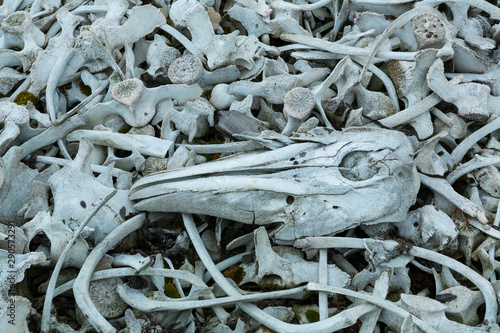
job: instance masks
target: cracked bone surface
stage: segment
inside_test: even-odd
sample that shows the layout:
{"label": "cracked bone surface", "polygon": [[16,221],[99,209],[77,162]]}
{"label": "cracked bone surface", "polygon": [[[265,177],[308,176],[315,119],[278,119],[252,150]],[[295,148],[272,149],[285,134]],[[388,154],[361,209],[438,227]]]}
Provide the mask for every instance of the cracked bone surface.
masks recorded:
{"label": "cracked bone surface", "polygon": [[317,236],[337,233],[360,224],[404,221],[409,208],[415,201],[419,186],[419,181],[411,156],[413,152],[410,142],[398,131],[360,128],[340,133],[336,132],[320,138],[324,143],[314,142],[314,137],[275,150],[258,152],[217,161],[207,164],[154,174],[137,181],[131,189],[130,199],[137,201],[133,208],[141,211],[196,213],[220,217],[245,223],[262,225],[277,222],[284,223],[274,237],[284,240],[291,240],[304,236]]}

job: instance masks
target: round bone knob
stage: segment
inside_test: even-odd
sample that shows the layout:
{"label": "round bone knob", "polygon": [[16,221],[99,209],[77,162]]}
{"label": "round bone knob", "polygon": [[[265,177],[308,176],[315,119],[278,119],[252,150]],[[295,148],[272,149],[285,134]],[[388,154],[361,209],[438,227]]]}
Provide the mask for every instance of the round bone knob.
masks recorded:
{"label": "round bone knob", "polygon": [[282,134],[286,135],[290,135],[293,131],[297,130],[300,126],[311,114],[313,108],[315,104],[315,99],[313,94],[311,90],[307,88],[301,87],[297,87],[292,89],[285,95],[284,102],[284,106],[283,111],[287,118],[287,123],[282,133]]}

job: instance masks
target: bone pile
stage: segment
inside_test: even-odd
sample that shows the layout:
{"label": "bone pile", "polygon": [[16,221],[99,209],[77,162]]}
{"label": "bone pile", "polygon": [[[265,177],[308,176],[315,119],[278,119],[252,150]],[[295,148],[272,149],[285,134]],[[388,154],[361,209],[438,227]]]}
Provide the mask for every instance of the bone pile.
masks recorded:
{"label": "bone pile", "polygon": [[233,0],[4,0],[0,8],[0,321],[1,332],[205,332],[209,333],[278,332],[499,332],[500,270],[500,31],[500,4],[498,0]]}

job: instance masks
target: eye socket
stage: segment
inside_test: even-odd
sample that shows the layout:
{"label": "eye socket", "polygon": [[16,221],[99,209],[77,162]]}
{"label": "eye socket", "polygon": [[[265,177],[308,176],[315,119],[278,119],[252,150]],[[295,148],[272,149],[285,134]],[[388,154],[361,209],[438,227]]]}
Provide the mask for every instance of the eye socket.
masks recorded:
{"label": "eye socket", "polygon": [[38,234],[33,237],[29,243],[29,247],[30,251],[35,252],[35,251],[44,252],[44,249],[50,253],[51,243],[51,242],[45,232],[41,231]]}
{"label": "eye socket", "polygon": [[342,176],[352,181],[361,181],[366,180],[371,178],[378,172],[378,168],[376,165],[376,163],[370,155],[371,152],[363,151],[355,151],[349,153],[345,155],[340,165],[340,172]]}

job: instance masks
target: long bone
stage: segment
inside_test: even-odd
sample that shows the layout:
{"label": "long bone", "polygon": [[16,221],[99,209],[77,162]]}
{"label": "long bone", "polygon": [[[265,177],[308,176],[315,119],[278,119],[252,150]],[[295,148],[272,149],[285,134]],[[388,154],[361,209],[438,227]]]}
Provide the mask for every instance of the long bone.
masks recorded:
{"label": "long bone", "polygon": [[[186,310],[198,308],[214,306],[214,305],[225,306],[245,302],[258,301],[268,299],[273,299],[283,297],[291,298],[295,297],[299,298],[304,296],[304,291],[305,287],[298,287],[291,289],[264,293],[260,293],[244,296],[229,296],[221,298],[211,299],[175,300],[161,301],[155,301],[148,298],[140,291],[124,286],[118,286],[117,290],[121,297],[124,298],[127,303],[135,308],[145,312],[176,310]],[[205,296],[201,292],[199,296]]]}
{"label": "long bone", "polygon": [[[232,284],[227,281],[219,270],[218,270],[204,246],[193,219],[191,215],[187,214],[183,214],[184,224],[196,251],[201,260],[216,283],[230,296],[239,296],[240,294],[238,290],[232,286]],[[322,322],[309,325],[300,325],[300,327],[283,322],[269,315],[252,304],[240,304],[239,307],[252,317],[258,317],[260,322],[277,331],[300,332],[307,328],[314,329],[315,332],[330,332],[335,330],[330,326],[334,326],[337,322],[336,320],[338,316],[322,321]],[[362,309],[358,308],[353,311],[360,310],[362,316],[364,310],[372,310],[370,309]]]}
{"label": "long bone", "polygon": [[47,291],[43,310],[42,317],[41,332],[47,332],[48,330],[50,315],[50,308],[52,304],[53,292],[55,288],[57,279],[62,268],[66,257],[77,240],[77,238],[81,233],[83,229],[92,218],[98,210],[116,194],[117,190],[114,190],[104,198],[94,209],[85,220],[81,223],[79,227],[72,237],[67,243],[57,262],[53,272],[49,281],[49,286],[47,287]]}
{"label": "long bone", "polygon": [[138,180],[131,189],[130,199],[139,201],[134,207],[139,210],[207,214],[246,223],[259,225],[280,222],[285,224],[274,234],[277,239],[290,240],[307,235],[321,235],[339,232],[360,224],[405,220],[408,209],[414,202],[419,184],[411,158],[412,150],[409,143],[403,135],[394,131],[358,129],[341,133],[335,132],[329,137],[321,137],[327,145],[313,142],[296,143],[273,151],[252,153],[206,164],[154,174]]}
{"label": "long bone", "polygon": [[[478,273],[461,263],[442,254],[418,247],[414,246],[409,251],[410,255],[432,261],[450,268],[466,277],[477,286],[484,296],[486,305],[484,324],[490,326],[496,322],[495,320],[498,307],[494,290],[491,284]],[[359,248],[357,249],[367,248],[373,239],[360,239],[344,237],[308,237],[296,241],[294,246],[304,250],[314,248]],[[393,251],[398,244],[396,241],[380,241],[386,249]]]}
{"label": "long bone", "polygon": [[112,231],[102,242],[97,245],[88,257],[75,281],[73,288],[76,302],[82,311],[93,326],[100,331],[105,332],[116,332],[116,329],[108,322],[104,318],[97,310],[90,297],[88,289],[92,274],[99,261],[106,252],[115,246],[120,241],[128,235],[138,229],[143,225],[145,218],[145,214],[139,214],[123,223]]}

